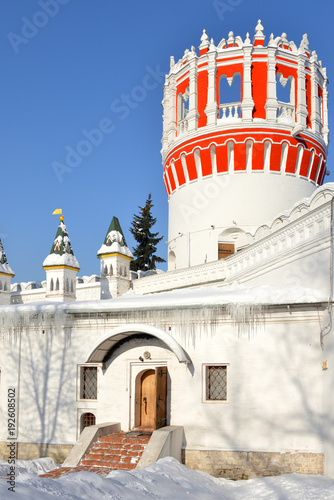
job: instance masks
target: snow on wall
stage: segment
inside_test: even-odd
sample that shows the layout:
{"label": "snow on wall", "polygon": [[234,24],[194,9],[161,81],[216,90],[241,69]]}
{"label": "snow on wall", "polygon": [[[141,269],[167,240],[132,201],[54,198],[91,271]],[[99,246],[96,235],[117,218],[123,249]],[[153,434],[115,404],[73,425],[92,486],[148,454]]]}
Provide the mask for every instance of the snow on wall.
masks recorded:
{"label": "snow on wall", "polygon": [[[203,289],[195,291],[192,303],[194,307],[182,305],[182,294],[175,293],[175,297],[160,298],[152,307],[143,309],[143,298],[148,305],[148,297],[121,298],[109,301],[77,304],[42,304],[1,308],[0,335],[4,333],[0,353],[0,363],[4,384],[17,386],[19,351],[25,354],[21,359],[20,423],[21,440],[25,442],[38,442],[41,438],[54,443],[74,443],[77,438],[80,412],[94,412],[98,423],[109,421],[120,421],[124,429],[130,428],[134,412],[134,397],[130,397],[135,375],[141,370],[167,364],[170,381],[168,400],[168,423],[185,427],[187,446],[215,449],[291,450],[322,451],[321,390],[313,390],[321,387],[321,351],[319,343],[319,316],[315,307],[294,306],[292,313],[287,307],[270,307],[263,322],[247,336],[239,334],[237,325],[224,306],[222,298],[217,290]],[[176,356],[159,340],[152,338],[130,338],[117,348],[106,361],[105,367],[98,367],[98,399],[94,401],[79,400],[79,365],[86,362],[86,355],[97,341],[118,326],[136,323],[140,318],[153,326],[157,326],[173,337],[186,351],[192,362],[188,367],[178,362]],[[228,372],[227,402],[205,401],[205,364],[226,364]],[[246,290],[235,292],[231,291],[226,297],[243,298],[245,306],[252,304]],[[151,352],[151,359],[142,363],[139,359],[145,351]],[[317,292],[305,292],[309,299],[321,299]],[[118,308],[107,308],[104,302],[119,303]],[[262,292],[262,297],[269,301],[269,290]],[[206,305],[216,297],[217,302],[213,308]],[[299,300],[301,293],[293,295]],[[1,434],[0,441],[7,437]]]}

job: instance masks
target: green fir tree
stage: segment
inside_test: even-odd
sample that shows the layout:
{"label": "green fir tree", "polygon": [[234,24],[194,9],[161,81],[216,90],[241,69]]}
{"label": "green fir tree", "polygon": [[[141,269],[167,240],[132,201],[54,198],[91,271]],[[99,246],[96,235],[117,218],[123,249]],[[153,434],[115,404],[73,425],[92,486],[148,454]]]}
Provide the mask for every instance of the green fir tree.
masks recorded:
{"label": "green fir tree", "polygon": [[156,269],[156,263],[166,262],[164,259],[155,255],[157,249],[156,245],[163,239],[163,236],[158,237],[158,233],[152,233],[151,229],[156,222],[156,218],[153,217],[151,213],[152,203],[151,194],[149,194],[144,207],[138,207],[140,211],[139,215],[134,215],[130,231],[138,244],[133,250],[134,259],[131,263],[131,270],[137,271],[139,270],[144,271]]}

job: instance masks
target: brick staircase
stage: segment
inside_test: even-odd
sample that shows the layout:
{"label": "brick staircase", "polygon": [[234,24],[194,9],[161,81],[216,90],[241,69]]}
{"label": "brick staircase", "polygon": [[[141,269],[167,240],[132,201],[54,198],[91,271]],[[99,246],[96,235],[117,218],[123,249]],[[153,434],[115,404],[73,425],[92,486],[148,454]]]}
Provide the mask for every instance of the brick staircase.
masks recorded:
{"label": "brick staircase", "polygon": [[110,468],[112,470],[121,469],[130,470],[135,468],[151,436],[150,434],[142,434],[139,432],[133,432],[127,433],[121,432],[98,438],[99,439],[85,456],[80,465],[87,466],[98,466]]}
{"label": "brick staircase", "polygon": [[78,466],[74,467],[62,467],[41,475],[41,477],[55,478],[77,472],[82,471],[86,471],[93,472],[102,476],[107,476],[113,470],[132,470],[136,467],[151,436],[151,433],[131,432],[120,432],[100,437],[87,454],[83,458]]}

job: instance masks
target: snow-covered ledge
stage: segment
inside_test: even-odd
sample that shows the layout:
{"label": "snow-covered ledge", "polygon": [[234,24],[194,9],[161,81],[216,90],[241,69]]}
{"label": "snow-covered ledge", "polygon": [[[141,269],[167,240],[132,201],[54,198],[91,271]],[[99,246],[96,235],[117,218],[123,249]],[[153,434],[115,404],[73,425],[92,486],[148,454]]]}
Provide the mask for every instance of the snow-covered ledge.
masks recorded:
{"label": "snow-covered ledge", "polygon": [[141,469],[149,465],[158,461],[159,459],[167,457],[172,457],[181,462],[182,449],[184,438],[184,430],[182,426],[167,426],[154,431],[151,438],[140,459],[136,468]]}

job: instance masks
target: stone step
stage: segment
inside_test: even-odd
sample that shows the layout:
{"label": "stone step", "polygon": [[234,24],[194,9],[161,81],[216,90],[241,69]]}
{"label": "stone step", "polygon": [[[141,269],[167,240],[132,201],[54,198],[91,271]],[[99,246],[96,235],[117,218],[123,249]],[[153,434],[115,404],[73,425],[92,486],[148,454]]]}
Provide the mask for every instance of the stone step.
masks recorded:
{"label": "stone step", "polygon": [[109,468],[113,470],[123,469],[126,470],[130,470],[136,468],[137,463],[123,462],[118,462],[120,461],[115,462],[92,460],[87,460],[85,459],[81,461],[81,465],[85,467],[102,467]]}
{"label": "stone step", "polygon": [[81,465],[76,467],[61,467],[56,469],[40,475],[39,477],[43,477],[56,479],[62,476],[65,476],[69,474],[83,471],[90,472],[106,477],[112,470],[118,470],[109,467],[93,466],[85,466]]}
{"label": "stone step", "polygon": [[119,432],[101,437],[99,439],[80,462],[83,467],[107,467],[114,470],[121,469],[130,470],[135,468],[146,446],[149,441],[151,436],[146,434],[140,435],[128,435],[124,432]]}
{"label": "stone step", "polygon": [[88,453],[87,455],[86,453],[84,460],[107,461],[118,462],[116,461],[124,462],[139,461],[141,455],[115,455],[111,454],[105,455],[98,455],[94,453]]}
{"label": "stone step", "polygon": [[144,445],[148,443],[149,439],[132,439],[126,438],[120,439],[109,437],[100,437],[98,442],[100,443],[107,444],[105,443],[117,445],[127,445],[125,444],[134,445]]}
{"label": "stone step", "polygon": [[109,452],[107,451],[117,452],[121,450],[123,450],[127,452],[134,451],[143,451],[144,448],[145,450],[146,445],[141,445],[135,444],[131,445],[127,444],[123,446],[118,444],[116,445],[103,444],[103,446],[100,445],[103,443],[95,443],[93,447],[98,451],[104,452],[103,451]]}
{"label": "stone step", "polygon": [[85,455],[85,458],[94,459],[94,458],[99,459],[102,457],[108,458],[111,457],[115,457],[116,459],[122,457],[140,457],[142,456],[142,452],[134,451],[126,452],[122,450],[118,453],[113,452],[109,451],[110,452],[105,452],[93,449],[91,449],[88,454]]}
{"label": "stone step", "polygon": [[99,439],[81,461],[81,465],[84,467],[102,467],[114,470],[122,469],[125,470],[130,470],[135,468],[151,436],[146,434],[147,435],[130,436],[123,432],[122,432],[98,438]]}

